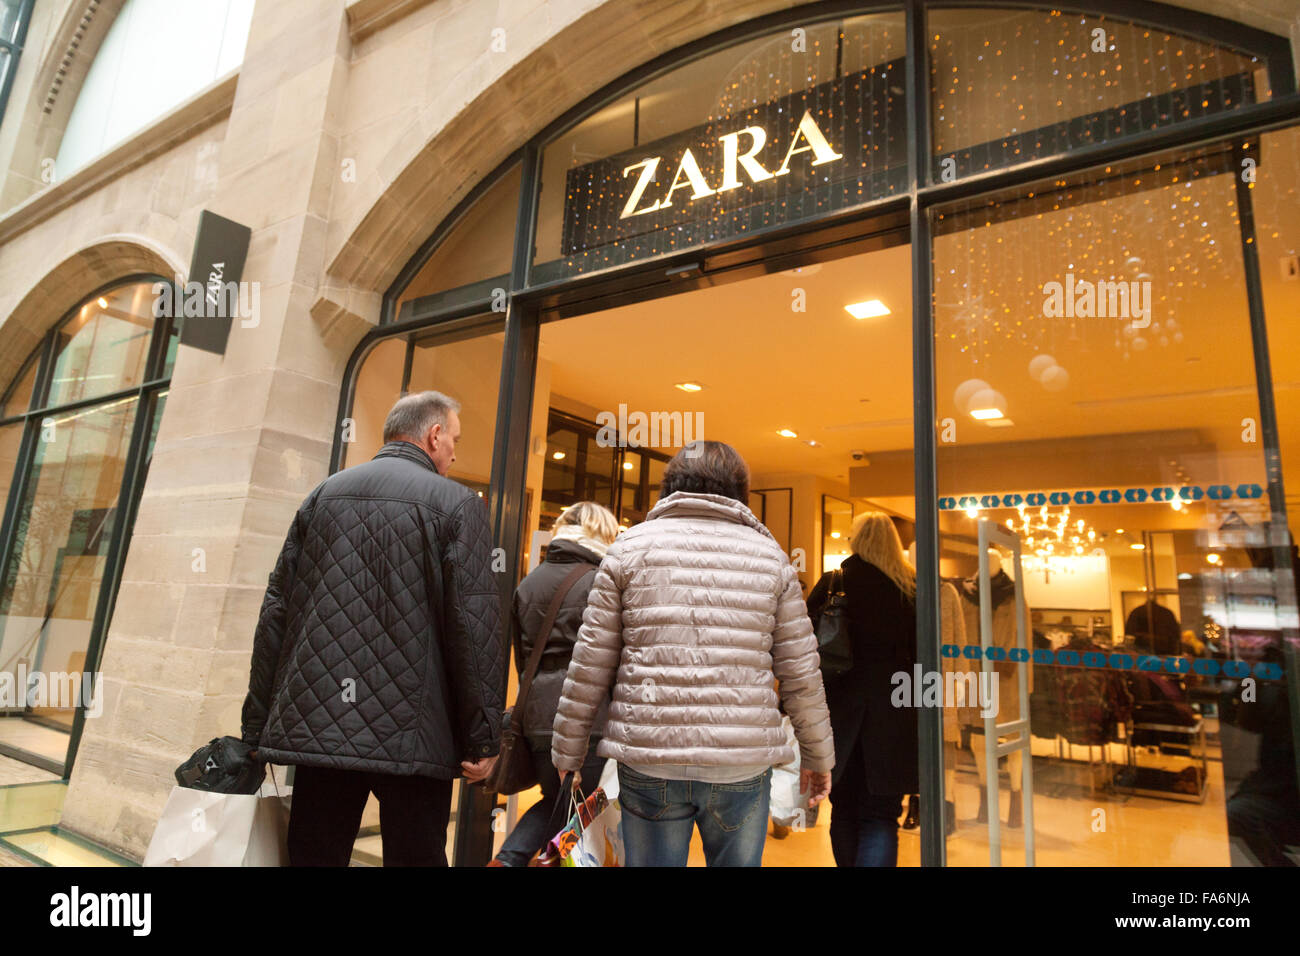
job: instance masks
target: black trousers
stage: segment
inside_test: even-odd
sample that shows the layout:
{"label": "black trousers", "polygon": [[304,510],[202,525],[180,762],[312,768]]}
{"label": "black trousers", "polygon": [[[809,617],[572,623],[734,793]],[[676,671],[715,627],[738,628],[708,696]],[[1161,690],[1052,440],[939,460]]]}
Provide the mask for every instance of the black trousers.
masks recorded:
{"label": "black trousers", "polygon": [[373,792],[379,800],[383,858],[384,866],[448,866],[445,850],[453,781],[417,776],[402,776],[380,773],[297,766],[294,778],[288,836],[288,849],[291,866],[348,866],[368,796]]}

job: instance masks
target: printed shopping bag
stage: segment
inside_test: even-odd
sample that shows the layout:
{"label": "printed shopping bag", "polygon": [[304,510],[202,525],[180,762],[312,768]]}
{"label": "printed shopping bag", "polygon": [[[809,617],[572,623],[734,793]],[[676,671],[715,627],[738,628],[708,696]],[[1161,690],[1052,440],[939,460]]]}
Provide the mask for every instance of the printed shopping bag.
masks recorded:
{"label": "printed shopping bag", "polygon": [[580,801],[581,793],[570,793],[570,816],[567,824],[548,844],[539,855],[534,865],[544,867],[567,866],[589,867],[596,866],[621,866],[623,858],[621,818],[616,799],[611,799],[607,786],[617,796],[618,788],[615,761],[609,760],[603,770],[600,785],[589,796]]}
{"label": "printed shopping bag", "polygon": [[578,867],[623,867],[625,857],[622,830],[622,822],[616,761],[611,759],[606,762],[602,775],[599,789],[604,792],[607,802],[606,807],[583,829],[577,843],[560,865]]}
{"label": "printed shopping bag", "polygon": [[177,786],[173,788],[146,853],[143,866],[197,867],[212,866],[252,867],[288,865],[287,838],[291,788],[276,788],[273,777],[255,794],[233,794],[204,791]]}

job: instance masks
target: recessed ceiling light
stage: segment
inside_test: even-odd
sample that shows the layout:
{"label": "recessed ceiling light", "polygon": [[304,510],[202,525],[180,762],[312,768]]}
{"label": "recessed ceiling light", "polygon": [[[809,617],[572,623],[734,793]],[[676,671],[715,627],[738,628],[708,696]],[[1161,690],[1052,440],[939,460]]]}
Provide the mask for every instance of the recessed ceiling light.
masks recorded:
{"label": "recessed ceiling light", "polygon": [[552,458],[555,460],[561,460],[566,457],[566,453],[563,451],[557,451],[553,453]]}
{"label": "recessed ceiling light", "polygon": [[1140,542],[1135,542],[1130,545],[1130,548],[1134,550],[1145,550],[1145,544]]}
{"label": "recessed ceiling light", "polygon": [[103,297],[99,297],[97,300],[99,306],[104,309],[107,309],[108,305],[107,300]]}
{"label": "recessed ceiling light", "polygon": [[970,415],[975,419],[984,421],[1002,418],[1004,414],[1002,410],[997,408],[979,408],[970,410]]}
{"label": "recessed ceiling light", "polygon": [[1222,559],[1220,555],[1212,552],[1206,555],[1206,560],[1209,564],[1218,565]]}
{"label": "recessed ceiling light", "polygon": [[838,539],[842,534],[838,531],[831,531],[830,536],[834,539]]}
{"label": "recessed ceiling light", "polygon": [[797,433],[792,430],[787,428],[778,430],[777,434],[783,437],[790,438],[797,438]]}
{"label": "recessed ceiling light", "polygon": [[624,470],[632,470],[634,466],[632,462],[628,461],[625,461],[622,466]]}
{"label": "recessed ceiling light", "polygon": [[702,390],[703,386],[701,383],[687,381],[689,382],[676,383],[675,387],[681,390],[689,392],[698,392]]}
{"label": "recessed ceiling light", "polygon": [[846,305],[845,309],[856,319],[861,319],[885,316],[890,314],[890,310],[878,299],[874,299]]}

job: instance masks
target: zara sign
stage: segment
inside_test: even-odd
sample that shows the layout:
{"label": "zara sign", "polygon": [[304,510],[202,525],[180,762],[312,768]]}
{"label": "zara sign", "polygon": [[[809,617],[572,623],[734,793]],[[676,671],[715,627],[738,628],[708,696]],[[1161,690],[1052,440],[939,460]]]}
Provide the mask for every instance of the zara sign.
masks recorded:
{"label": "zara sign", "polygon": [[679,250],[869,202],[907,189],[905,119],[902,98],[902,61],[897,59],[731,113],[719,108],[707,123],[568,170],[561,247],[566,272],[586,271]]}

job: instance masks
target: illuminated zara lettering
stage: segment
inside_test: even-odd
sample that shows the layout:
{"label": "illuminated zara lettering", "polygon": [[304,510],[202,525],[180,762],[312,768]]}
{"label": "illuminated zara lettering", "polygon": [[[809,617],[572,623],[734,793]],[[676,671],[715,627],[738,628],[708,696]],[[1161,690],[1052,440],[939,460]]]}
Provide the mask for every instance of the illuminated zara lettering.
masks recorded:
{"label": "illuminated zara lettering", "polygon": [[[722,180],[716,189],[710,185],[691,147],[684,149],[665,193],[653,202],[647,194],[653,184],[664,156],[649,157],[623,168],[625,181],[636,170],[640,170],[619,218],[625,219],[672,206],[675,191],[691,189],[687,202],[739,188],[744,184],[743,173],[753,185],[789,173],[791,161],[799,153],[812,153],[811,166],[820,166],[844,158],[832,146],[818,126],[810,110],[805,110],[795,130],[780,167],[774,171],[767,170],[756,156],[767,144],[767,133],[762,127],[752,126],[717,137],[722,147]],[[744,135],[749,137],[748,149],[741,151],[741,139]]]}

